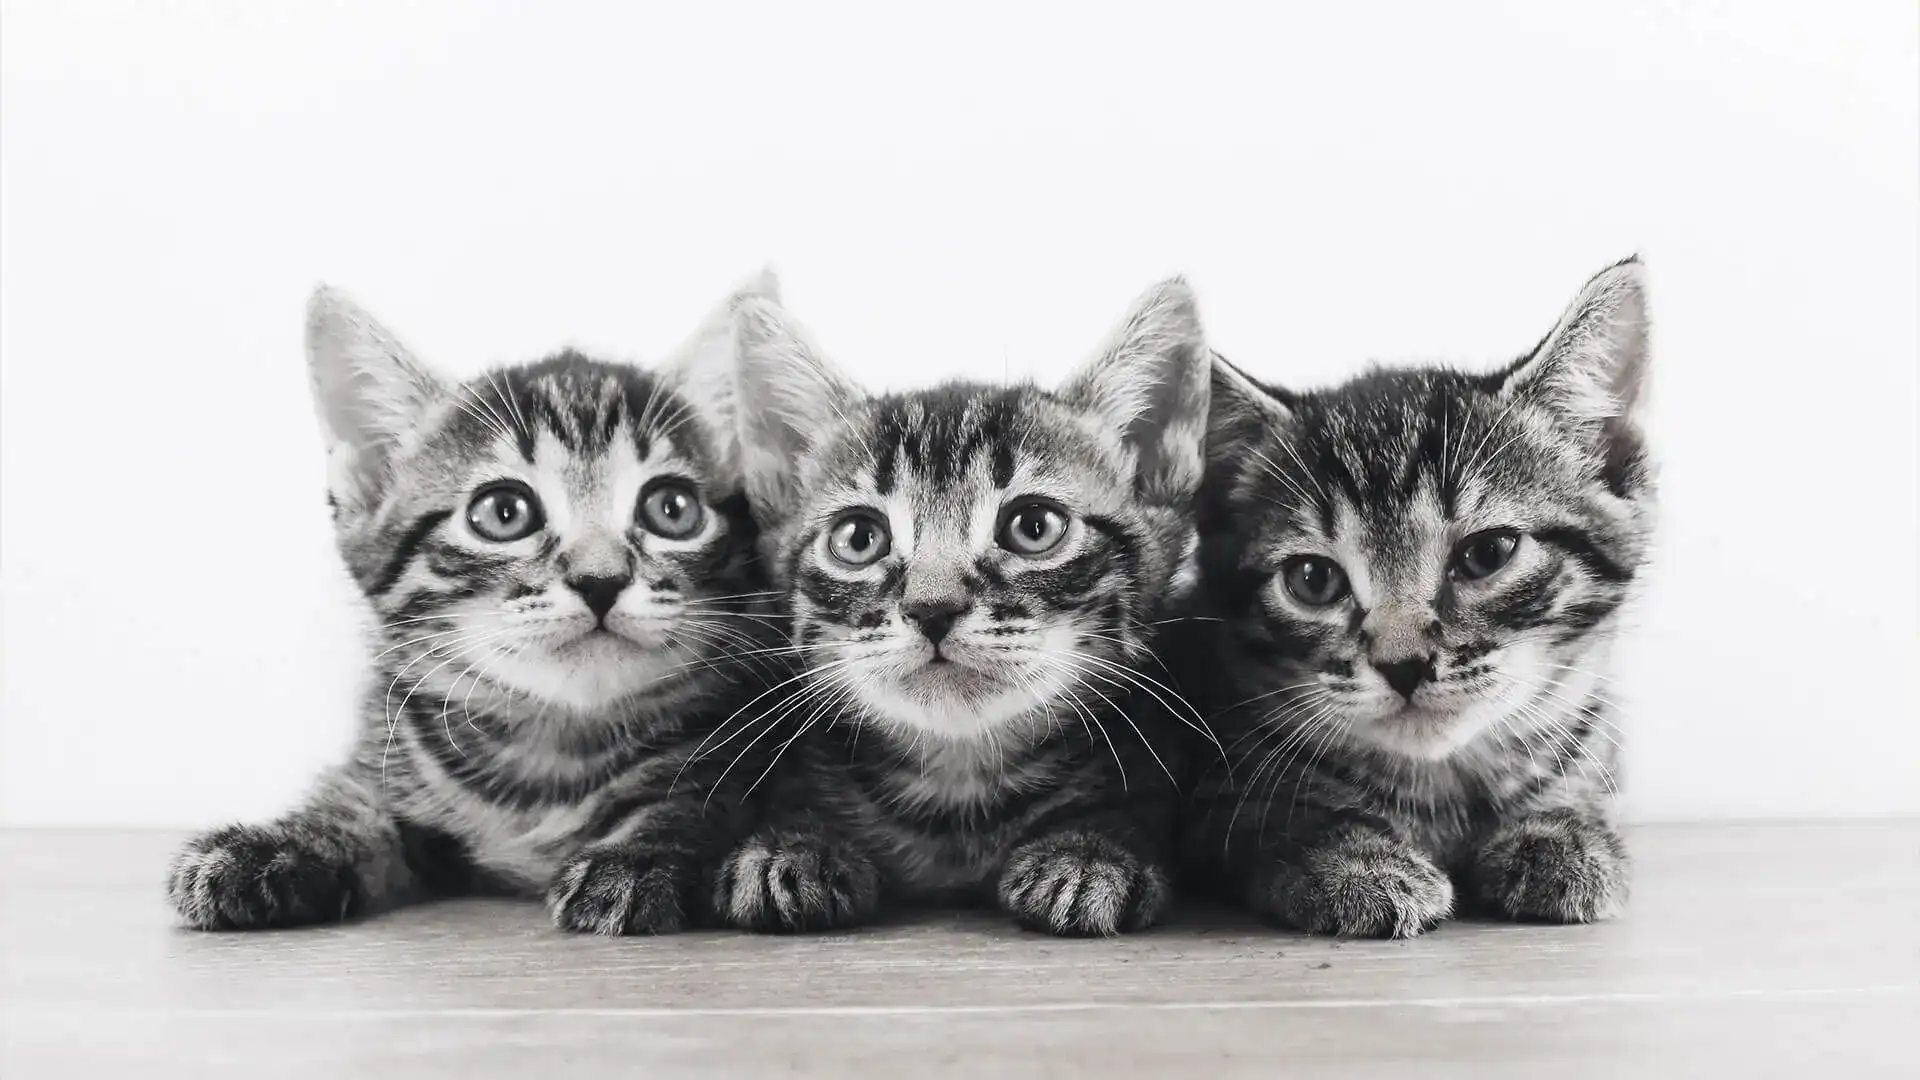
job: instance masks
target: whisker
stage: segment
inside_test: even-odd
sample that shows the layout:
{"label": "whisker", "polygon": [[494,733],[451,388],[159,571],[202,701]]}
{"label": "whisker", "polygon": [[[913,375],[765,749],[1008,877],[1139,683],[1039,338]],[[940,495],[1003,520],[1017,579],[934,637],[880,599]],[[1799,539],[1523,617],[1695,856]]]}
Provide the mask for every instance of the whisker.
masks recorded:
{"label": "whisker", "polygon": [[[1318,741],[1318,748],[1301,771],[1305,783],[1311,785],[1316,777],[1315,770],[1319,761],[1345,734],[1351,724],[1350,720],[1340,719],[1336,711],[1334,720],[1324,725],[1324,733]],[[1291,824],[1301,798],[1297,793],[1289,802],[1288,816],[1283,826],[1283,835],[1292,838]]]}
{"label": "whisker", "polygon": [[[1262,780],[1271,771],[1274,776],[1282,775],[1290,760],[1288,752],[1312,737],[1332,713],[1332,703],[1324,703],[1313,708],[1304,719],[1296,724],[1287,726],[1276,724],[1269,730],[1286,733],[1277,745],[1265,752],[1243,785],[1236,784],[1241,793],[1228,824],[1228,833],[1232,833],[1245,806],[1263,789]],[[1262,802],[1262,819],[1264,823],[1268,805]],[[1264,827],[1256,839],[1263,840]]]}
{"label": "whisker", "polygon": [[1508,402],[1489,427],[1467,460],[1467,466],[1456,475],[1455,485],[1468,473],[1476,471],[1478,467],[1480,454],[1495,433],[1511,414],[1521,399],[1516,397]]}
{"label": "whisker", "polygon": [[[435,673],[456,662],[475,648],[508,632],[503,630],[457,647],[448,658],[416,678],[406,695],[402,699],[398,710],[394,712],[390,720],[390,730],[398,725],[400,718],[405,715],[407,704],[422,685]],[[452,739],[450,726],[446,733],[450,744],[459,751],[458,744]]]}
{"label": "whisker", "polygon": [[436,639],[470,632],[470,628],[465,627],[433,633],[401,642],[377,653],[372,659],[376,661],[392,653],[413,645]]}
{"label": "whisker", "polygon": [[1285,685],[1264,693],[1247,698],[1224,707],[1210,715],[1209,719],[1215,718],[1242,707],[1295,690],[1323,687],[1322,680],[1318,677],[1306,681]]}
{"label": "whisker", "polygon": [[387,742],[382,754],[381,764],[382,784],[384,789],[387,760],[391,750],[399,719],[392,706],[392,694],[399,681],[418,663],[449,648],[459,649],[465,643],[478,643],[511,632],[511,628],[480,632],[466,639],[437,643],[425,650],[396,672],[385,693],[383,704],[383,713],[387,721]]}
{"label": "whisker", "polygon": [[[1139,740],[1167,776],[1170,782],[1176,786],[1180,783],[1137,723],[1128,715],[1128,711],[1120,706],[1096,687],[1085,681],[1085,675],[1091,674],[1115,686],[1119,684],[1100,676],[1098,672],[1089,672],[1076,668],[1064,658],[1043,652],[1039,657],[1045,662],[1051,662],[1066,671],[1082,686],[1097,696],[1134,731]],[[1105,733],[1104,725],[1096,715],[1093,722]],[[1118,762],[1119,757],[1108,736],[1109,746]]]}
{"label": "whisker", "polygon": [[710,603],[737,600],[780,597],[785,595],[785,590],[758,590],[714,596],[702,596],[691,599],[687,603]]}
{"label": "whisker", "polygon": [[[1251,730],[1249,734],[1258,736],[1253,749],[1259,750],[1276,737],[1279,744],[1264,751],[1252,774],[1245,779],[1244,786],[1235,775],[1231,756],[1227,757],[1226,782],[1241,792],[1227,827],[1230,834],[1247,800],[1258,790],[1262,774],[1297,742],[1310,736],[1320,713],[1332,707],[1332,691],[1320,691],[1285,703],[1265,715]],[[1286,722],[1304,713],[1310,713],[1304,723],[1296,727]],[[1245,742],[1250,735],[1243,735],[1234,742],[1236,747]]]}
{"label": "whisker", "polygon": [[[1269,499],[1281,508],[1297,515],[1306,515],[1307,508],[1317,505],[1315,499],[1290,477],[1267,455],[1256,448],[1249,448],[1250,452],[1262,463],[1264,470],[1268,476],[1286,487],[1302,505],[1293,505]],[[1319,485],[1317,480],[1313,480],[1317,490],[1325,491]],[[1307,474],[1312,479],[1312,475],[1309,470]]]}
{"label": "whisker", "polygon": [[765,719],[765,723],[749,742],[738,752],[722,771],[709,788],[703,807],[710,803],[714,791],[718,789],[736,766],[769,734],[776,730],[782,720],[791,715],[810,701],[815,701],[837,692],[840,686],[830,677],[806,685],[800,691],[774,710],[758,719]]}
{"label": "whisker", "polygon": [[789,747],[816,728],[831,712],[855,693],[855,689],[849,682],[836,693],[825,697],[814,711],[774,754],[772,759],[759,776],[748,787],[743,798],[750,796],[775,768]]}
{"label": "whisker", "polygon": [[[687,764],[700,759],[709,743],[745,711],[769,695],[787,686],[827,672],[838,670],[858,661],[858,656],[833,660],[805,670],[764,690],[738,709],[714,728],[696,747],[682,766],[682,774]],[[736,732],[720,744],[721,745],[735,737],[741,732]],[[675,783],[680,779],[676,773]],[[751,721],[741,729],[751,725]],[[669,791],[674,788],[670,784]]]}
{"label": "whisker", "polygon": [[504,376],[497,382],[494,371],[487,371],[486,376],[514,420],[517,434],[529,433],[530,429],[513,393],[510,376]]}
{"label": "whisker", "polygon": [[[1146,692],[1184,724],[1207,739],[1224,757],[1224,750],[1204,717],[1176,691],[1151,677],[1095,655],[1077,651],[1070,651],[1064,654],[1094,665]],[[1174,700],[1162,696],[1162,691]],[[1180,707],[1173,705],[1176,700]]]}

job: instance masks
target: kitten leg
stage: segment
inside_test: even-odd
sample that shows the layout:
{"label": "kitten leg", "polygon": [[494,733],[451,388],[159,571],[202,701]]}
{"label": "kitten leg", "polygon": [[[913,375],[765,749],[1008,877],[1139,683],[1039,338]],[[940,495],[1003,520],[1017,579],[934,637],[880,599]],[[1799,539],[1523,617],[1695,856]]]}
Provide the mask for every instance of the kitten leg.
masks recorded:
{"label": "kitten leg", "polygon": [[813,822],[788,823],[761,828],[725,858],[716,877],[713,902],[720,918],[733,926],[757,932],[790,933],[845,928],[868,922],[877,909],[880,897],[880,874],[870,854],[835,828]]}
{"label": "kitten leg", "polygon": [[1168,873],[1155,849],[1131,822],[1093,818],[1059,825],[1016,847],[1001,872],[996,892],[999,905],[1025,928],[1065,936],[1106,936],[1143,929],[1157,922],[1169,906],[1171,891]]}
{"label": "kitten leg", "polygon": [[1470,871],[1473,898],[1486,909],[1514,919],[1575,923],[1598,921],[1619,915],[1628,899],[1630,862],[1622,837],[1597,814],[1567,807],[1538,813],[1504,825],[1476,851]]}
{"label": "kitten leg", "polygon": [[266,825],[230,825],[214,829],[190,840],[169,865],[168,897],[185,924],[195,929],[226,930],[286,927],[339,920],[392,904],[411,888],[413,876],[405,861],[399,827],[375,787],[345,769],[326,774],[304,806]]}
{"label": "kitten leg", "polygon": [[1377,830],[1350,824],[1324,833],[1313,842],[1281,856],[1246,878],[1247,900],[1253,908],[1295,928],[1310,932],[1356,937],[1411,938],[1453,914],[1454,892],[1448,876],[1423,853]]}
{"label": "kitten leg", "polygon": [[679,932],[706,920],[701,884],[720,841],[737,833],[735,807],[718,802],[709,806],[699,786],[674,793],[607,794],[607,805],[629,807],[622,818],[597,830],[598,836],[560,865],[545,896],[554,924],[563,930],[612,936]]}

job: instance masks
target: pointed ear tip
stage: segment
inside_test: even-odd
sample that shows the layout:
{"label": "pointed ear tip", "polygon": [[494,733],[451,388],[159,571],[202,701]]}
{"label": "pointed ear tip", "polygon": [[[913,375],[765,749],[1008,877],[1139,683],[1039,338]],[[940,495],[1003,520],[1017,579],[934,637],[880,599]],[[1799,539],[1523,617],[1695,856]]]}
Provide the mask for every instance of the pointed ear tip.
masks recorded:
{"label": "pointed ear tip", "polygon": [[1160,281],[1148,291],[1150,295],[1164,299],[1170,302],[1190,305],[1194,302],[1195,294],[1190,282],[1184,274],[1175,274]]}
{"label": "pointed ear tip", "polygon": [[1646,286],[1646,265],[1638,253],[1634,253],[1610,266],[1596,275],[1595,282],[1631,289],[1644,293]]}
{"label": "pointed ear tip", "polygon": [[359,311],[358,305],[343,291],[324,282],[318,282],[311,291],[306,306],[307,322],[310,332],[314,332],[327,323],[335,321]]}
{"label": "pointed ear tip", "polygon": [[1192,331],[1199,332],[1199,315],[1196,295],[1184,276],[1178,275],[1160,281],[1152,286],[1141,296],[1134,309],[1137,315],[1147,315],[1157,322],[1162,320],[1186,322]]}
{"label": "pointed ear tip", "polygon": [[315,355],[315,349],[328,334],[330,327],[337,322],[342,306],[342,298],[338,292],[323,284],[317,284],[310,294],[305,309],[305,335],[310,356]]}
{"label": "pointed ear tip", "polygon": [[780,280],[776,269],[770,264],[764,264],[746,280],[739,291],[742,298],[755,297],[778,301],[780,297]]}

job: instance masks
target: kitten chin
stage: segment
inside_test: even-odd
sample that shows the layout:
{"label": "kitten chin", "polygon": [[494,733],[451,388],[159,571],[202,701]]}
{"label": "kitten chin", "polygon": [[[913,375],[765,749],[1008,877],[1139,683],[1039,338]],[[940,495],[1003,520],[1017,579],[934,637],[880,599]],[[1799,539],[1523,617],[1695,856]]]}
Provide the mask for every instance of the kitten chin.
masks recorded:
{"label": "kitten chin", "polygon": [[595,631],[543,649],[544,655],[515,655],[488,665],[487,679],[542,704],[549,704],[583,719],[618,720],[624,711],[618,706],[639,694],[656,694],[698,663],[659,648],[650,648],[606,631]]}
{"label": "kitten chin", "polygon": [[952,741],[972,741],[1003,737],[1018,738],[1048,727],[1048,690],[1012,684],[998,676],[947,661],[896,677],[875,676],[858,694],[871,717],[906,739],[929,737]]}
{"label": "kitten chin", "polygon": [[1014,648],[948,640],[936,648],[912,632],[897,634],[886,650],[867,660],[855,660],[851,681],[857,698],[875,721],[909,740],[927,737],[959,741],[1000,737],[1023,739],[1049,729],[1056,714],[1069,708],[1064,699],[1074,687],[1057,666],[1038,658],[1071,647],[1074,634],[1067,627],[1043,633],[1040,648]]}

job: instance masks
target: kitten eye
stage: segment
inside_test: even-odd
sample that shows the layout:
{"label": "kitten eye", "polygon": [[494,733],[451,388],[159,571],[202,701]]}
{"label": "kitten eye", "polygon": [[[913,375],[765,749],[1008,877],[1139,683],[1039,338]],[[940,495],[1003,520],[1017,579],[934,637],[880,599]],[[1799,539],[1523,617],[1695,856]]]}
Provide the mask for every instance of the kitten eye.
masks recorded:
{"label": "kitten eye", "polygon": [[476,534],[489,541],[504,543],[522,539],[540,530],[544,525],[544,515],[537,497],[527,485],[519,481],[508,480],[493,483],[479,490],[469,504],[467,515],[468,524]]}
{"label": "kitten eye", "polygon": [[863,511],[846,514],[833,526],[829,534],[828,548],[834,558],[845,565],[859,567],[870,565],[890,552],[890,536],[885,525],[873,514]]}
{"label": "kitten eye", "polygon": [[1342,569],[1332,560],[1316,556],[1299,556],[1288,560],[1283,567],[1283,577],[1287,590],[1303,604],[1316,607],[1331,605],[1348,595],[1348,581]]}
{"label": "kitten eye", "polygon": [[1021,555],[1034,556],[1043,554],[1058,546],[1066,534],[1069,521],[1065,512],[1049,504],[1037,502],[1028,502],[1014,508],[1003,524],[999,541],[1004,548]]}
{"label": "kitten eye", "polygon": [[667,539],[685,539],[697,534],[704,520],[704,510],[694,489],[686,482],[675,480],[662,480],[649,485],[641,494],[636,513],[639,523],[648,531]]}
{"label": "kitten eye", "polygon": [[1518,534],[1512,530],[1501,529],[1484,531],[1468,537],[1457,546],[1451,569],[1458,576],[1471,580],[1483,579],[1502,569],[1513,557],[1519,542]]}

